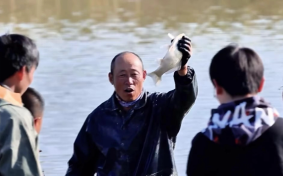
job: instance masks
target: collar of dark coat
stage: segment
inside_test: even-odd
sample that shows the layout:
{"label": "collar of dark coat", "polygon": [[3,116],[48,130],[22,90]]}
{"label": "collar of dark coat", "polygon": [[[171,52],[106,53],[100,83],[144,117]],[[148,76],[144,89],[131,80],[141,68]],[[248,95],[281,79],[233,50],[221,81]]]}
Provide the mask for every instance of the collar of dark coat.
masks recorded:
{"label": "collar of dark coat", "polygon": [[[111,97],[107,100],[105,109],[108,110],[113,111],[118,110],[122,107],[120,106],[119,106],[115,96],[115,92],[114,92]],[[143,90],[142,93],[141,99],[134,105],[133,109],[139,109],[145,106],[147,102],[147,94],[145,90]]]}

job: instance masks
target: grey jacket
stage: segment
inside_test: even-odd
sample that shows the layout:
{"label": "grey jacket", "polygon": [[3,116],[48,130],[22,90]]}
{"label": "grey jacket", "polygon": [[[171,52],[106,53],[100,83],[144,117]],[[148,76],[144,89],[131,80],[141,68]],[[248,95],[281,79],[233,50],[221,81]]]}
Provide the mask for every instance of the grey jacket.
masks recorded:
{"label": "grey jacket", "polygon": [[11,92],[5,88],[0,86],[0,176],[42,176],[41,168],[39,162],[39,152],[37,147],[38,141],[38,136],[33,126],[33,119],[30,112],[22,106],[21,99],[21,95]]}

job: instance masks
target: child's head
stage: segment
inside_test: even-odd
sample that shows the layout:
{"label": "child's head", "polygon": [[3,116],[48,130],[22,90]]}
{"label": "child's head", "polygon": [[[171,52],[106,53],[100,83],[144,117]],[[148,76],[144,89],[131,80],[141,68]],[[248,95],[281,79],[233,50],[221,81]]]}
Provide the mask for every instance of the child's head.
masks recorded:
{"label": "child's head", "polygon": [[35,129],[36,130],[38,134],[39,133],[41,129],[43,113],[44,109],[44,101],[40,94],[35,90],[34,89],[29,87],[24,93],[22,96],[22,99],[24,106],[25,107],[30,111],[34,119],[34,123]]}
{"label": "child's head", "polygon": [[209,72],[210,72],[210,77],[216,91],[216,96],[220,103],[226,103],[234,100],[252,96],[258,93],[262,90],[264,82],[264,76],[263,78],[264,68],[262,62],[259,56],[252,49],[248,48],[242,48],[236,45],[229,45],[219,51],[212,59]]}

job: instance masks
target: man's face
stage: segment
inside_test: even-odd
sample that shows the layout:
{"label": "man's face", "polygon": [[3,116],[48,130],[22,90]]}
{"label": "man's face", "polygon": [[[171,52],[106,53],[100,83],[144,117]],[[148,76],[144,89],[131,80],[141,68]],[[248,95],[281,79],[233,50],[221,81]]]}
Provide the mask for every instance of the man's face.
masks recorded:
{"label": "man's face", "polygon": [[36,68],[36,66],[31,67],[31,68],[28,72],[25,65],[23,68],[22,66],[22,69],[17,72],[17,75],[19,82],[16,87],[15,92],[18,93],[23,94],[32,82],[33,80],[34,72]]}
{"label": "man's face", "polygon": [[136,100],[141,93],[143,87],[143,83],[146,77],[146,71],[143,70],[143,67],[141,61],[134,54],[130,53],[126,53],[118,57],[115,61],[115,66],[113,72],[113,74],[109,72],[109,78],[110,82],[114,85],[116,93],[117,93],[120,98],[124,101],[128,102]]}

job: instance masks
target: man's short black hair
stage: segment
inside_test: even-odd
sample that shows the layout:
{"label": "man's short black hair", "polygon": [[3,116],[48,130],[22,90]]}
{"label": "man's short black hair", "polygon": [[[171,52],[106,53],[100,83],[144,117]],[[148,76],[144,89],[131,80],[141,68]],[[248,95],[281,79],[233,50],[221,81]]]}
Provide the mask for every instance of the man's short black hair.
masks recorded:
{"label": "man's short black hair", "polygon": [[213,58],[211,62],[210,69],[210,76],[211,80],[216,80],[217,84],[222,87],[233,97],[238,96],[242,96],[253,93],[257,93],[261,83],[263,77],[264,71],[263,63],[257,53],[253,50],[249,48],[241,47],[234,45],[229,45],[219,51]]}
{"label": "man's short black hair", "polygon": [[38,92],[34,89],[29,87],[24,93],[22,96],[22,101],[24,105],[31,113],[34,118],[39,117],[43,115],[44,107],[44,101],[42,97],[39,92]]}
{"label": "man's short black hair", "polygon": [[115,60],[119,57],[124,55],[130,53],[134,55],[141,61],[142,65],[142,69],[144,69],[143,62],[139,55],[136,54],[136,53],[128,51],[124,51],[124,52],[119,53],[112,59],[111,64],[110,71],[112,75],[115,67]]}
{"label": "man's short black hair", "polygon": [[13,75],[18,71],[24,66],[26,66],[27,71],[29,72],[32,67],[35,66],[37,67],[39,62],[39,53],[35,44],[31,39],[23,35],[17,34],[7,34],[0,36],[0,83],[5,81],[7,79]]}

